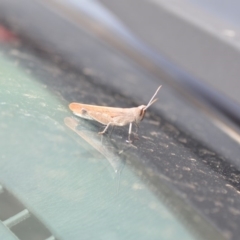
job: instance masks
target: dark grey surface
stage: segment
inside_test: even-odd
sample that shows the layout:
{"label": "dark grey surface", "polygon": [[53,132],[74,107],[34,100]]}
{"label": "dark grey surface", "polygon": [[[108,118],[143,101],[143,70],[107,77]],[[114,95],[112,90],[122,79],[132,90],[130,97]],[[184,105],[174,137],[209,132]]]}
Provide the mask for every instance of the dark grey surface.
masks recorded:
{"label": "dark grey surface", "polygon": [[[238,115],[240,100],[238,90],[240,86],[239,81],[240,71],[239,67],[240,62],[239,45],[239,28],[227,21],[224,17],[220,18],[208,11],[204,7],[200,7],[196,4],[190,3],[190,1],[163,1],[159,0],[149,1],[140,1],[136,0],[115,2],[106,0],[100,0],[104,5],[108,9],[129,29],[148,46],[164,56],[197,78],[203,83],[217,90],[224,97],[226,97],[233,102],[225,107],[225,111],[229,111],[232,107],[232,112]],[[219,96],[217,101],[223,106],[224,103]],[[132,14],[135,8],[138,14]],[[229,36],[229,30],[233,35]],[[191,85],[195,83],[188,82]],[[198,86],[199,90],[202,86]]]}
{"label": "dark grey surface", "polygon": [[[151,114],[141,123],[141,140],[136,142],[138,150],[134,150],[129,154],[131,161],[129,165],[136,169],[141,169],[144,179],[152,183],[153,192],[165,200],[173,210],[192,230],[209,239],[215,238],[238,239],[239,234],[238,223],[240,219],[239,209],[240,205],[239,196],[239,145],[221,130],[210,114],[206,114],[190,103],[177,92],[165,84],[159,95],[159,102],[152,107]],[[40,69],[36,74],[48,88],[67,102],[76,101],[85,101],[99,105],[104,104],[123,107],[143,104],[147,102],[158,85],[162,83],[162,79],[158,79],[153,77],[111,46],[104,45],[102,41],[92,37],[94,32],[90,34],[83,30],[78,21],[73,25],[68,21],[57,17],[50,11],[34,3],[29,3],[27,12],[19,5],[10,6],[10,1],[1,4],[2,16],[7,24],[43,49],[51,55],[41,55],[46,59],[51,59],[62,70],[57,73],[48,69]],[[52,81],[43,80],[46,73],[51,75]],[[85,92],[84,100],[79,94],[80,90]],[[120,136],[124,137],[124,131],[119,131]],[[220,237],[216,231],[222,232]],[[31,51],[35,51],[35,44]],[[32,15],[35,10],[38,14]],[[83,78],[79,79],[80,74]]]}

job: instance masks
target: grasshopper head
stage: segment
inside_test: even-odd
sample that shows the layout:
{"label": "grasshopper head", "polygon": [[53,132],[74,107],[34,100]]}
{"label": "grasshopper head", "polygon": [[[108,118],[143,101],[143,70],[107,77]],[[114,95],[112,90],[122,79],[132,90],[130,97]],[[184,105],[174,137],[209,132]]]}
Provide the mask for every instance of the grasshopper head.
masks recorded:
{"label": "grasshopper head", "polygon": [[145,113],[149,106],[150,107],[155,101],[156,103],[157,99],[155,99],[150,102],[149,103],[146,107],[146,105],[142,105],[138,107],[138,112],[139,110],[138,116],[136,120],[137,124],[138,123],[144,118],[145,114]]}
{"label": "grasshopper head", "polygon": [[157,101],[157,97],[156,99],[155,97],[160,89],[162,87],[160,86],[159,86],[155,93],[152,97],[147,105],[142,105],[137,108],[139,112],[138,113],[137,117],[136,118],[136,123],[139,123],[144,118],[146,110],[154,103]]}
{"label": "grasshopper head", "polygon": [[146,107],[145,105],[140,105],[142,106],[138,106],[138,111],[139,111],[137,119],[136,123],[137,122],[138,124],[141,120],[142,122],[142,118],[143,119],[145,115]]}

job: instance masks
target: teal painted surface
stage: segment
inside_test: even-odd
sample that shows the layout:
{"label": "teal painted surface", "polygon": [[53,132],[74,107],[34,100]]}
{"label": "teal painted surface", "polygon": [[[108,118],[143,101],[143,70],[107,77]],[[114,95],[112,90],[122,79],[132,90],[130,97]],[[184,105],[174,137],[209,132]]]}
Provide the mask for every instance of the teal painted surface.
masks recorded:
{"label": "teal painted surface", "polygon": [[[111,166],[114,154],[106,153],[110,156],[108,160],[93,147],[64,124],[64,118],[72,116],[67,107],[68,103],[61,101],[29,74],[1,56],[0,61],[0,130],[0,146],[1,150],[0,161],[0,182],[16,195],[46,226],[61,238],[66,240],[93,239],[115,240],[126,239],[180,239],[194,239],[183,226],[136,175],[125,166],[119,174],[115,172],[116,168]],[[97,133],[95,137],[99,141]]]}
{"label": "teal painted surface", "polygon": [[0,224],[0,239],[3,240],[17,240],[17,238],[1,223]]}

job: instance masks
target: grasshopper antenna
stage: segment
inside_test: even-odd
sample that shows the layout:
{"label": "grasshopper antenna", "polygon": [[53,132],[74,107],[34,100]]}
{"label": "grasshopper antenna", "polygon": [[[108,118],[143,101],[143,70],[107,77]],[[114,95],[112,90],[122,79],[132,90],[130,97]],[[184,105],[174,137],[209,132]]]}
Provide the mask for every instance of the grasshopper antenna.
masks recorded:
{"label": "grasshopper antenna", "polygon": [[158,92],[162,86],[163,85],[159,86],[158,88],[152,97],[147,105],[144,109],[145,110],[149,107],[155,102],[158,100],[156,99],[154,99]]}

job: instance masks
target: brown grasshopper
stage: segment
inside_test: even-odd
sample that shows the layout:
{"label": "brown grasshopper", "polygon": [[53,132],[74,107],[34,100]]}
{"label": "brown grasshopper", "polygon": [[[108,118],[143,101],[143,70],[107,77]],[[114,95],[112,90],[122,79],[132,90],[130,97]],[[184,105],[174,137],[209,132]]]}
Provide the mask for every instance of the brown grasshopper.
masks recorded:
{"label": "brown grasshopper", "polygon": [[120,108],[100,106],[83,104],[81,103],[70,103],[69,106],[70,110],[72,110],[75,115],[85,119],[94,120],[106,126],[103,131],[98,133],[99,134],[104,134],[107,130],[110,125],[115,126],[124,126],[128,124],[129,124],[128,138],[128,142],[132,142],[130,140],[130,136],[132,132],[132,123],[136,123],[138,125],[140,121],[144,118],[145,112],[153,103],[157,101],[157,99],[154,99],[161,87],[160,85],[147,105],[142,105],[137,107],[131,108]]}

